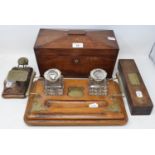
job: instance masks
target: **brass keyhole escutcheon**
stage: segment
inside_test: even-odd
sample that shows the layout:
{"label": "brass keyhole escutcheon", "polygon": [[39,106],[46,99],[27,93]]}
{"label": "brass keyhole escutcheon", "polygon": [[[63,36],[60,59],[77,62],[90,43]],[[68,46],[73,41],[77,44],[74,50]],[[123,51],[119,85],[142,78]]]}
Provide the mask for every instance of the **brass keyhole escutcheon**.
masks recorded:
{"label": "brass keyhole escutcheon", "polygon": [[79,59],[74,59],[74,63],[77,64],[79,63]]}

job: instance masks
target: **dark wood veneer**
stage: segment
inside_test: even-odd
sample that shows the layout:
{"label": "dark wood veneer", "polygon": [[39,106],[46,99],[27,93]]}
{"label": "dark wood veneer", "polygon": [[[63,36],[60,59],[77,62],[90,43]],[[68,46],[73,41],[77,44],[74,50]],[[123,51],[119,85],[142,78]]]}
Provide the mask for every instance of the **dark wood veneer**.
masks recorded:
{"label": "dark wood veneer", "polygon": [[[111,38],[115,39],[115,35],[114,35],[113,31],[109,30],[96,31],[84,30],[69,31],[57,30],[45,29],[41,29],[38,35],[34,48],[35,53],[39,69],[41,76],[43,76],[44,72],[48,69],[53,68],[57,68],[62,71],[62,74],[66,77],[88,77],[91,70],[95,68],[101,68],[105,69],[108,73],[108,77],[111,77],[113,72],[114,67],[117,57],[119,49],[118,45],[116,40],[108,40],[108,37],[113,37]],[[82,48],[72,48],[72,43],[77,43],[83,43],[84,47]]]}
{"label": "dark wood veneer", "polygon": [[[132,59],[120,59],[118,63],[118,67],[119,73],[121,77],[125,90],[126,95],[130,109],[132,115],[148,115],[151,113],[153,106],[153,104],[146,87],[141,76],[136,64],[134,60]],[[137,77],[133,77],[133,84],[129,77],[129,74],[135,75]],[[136,91],[140,91],[142,93],[142,97],[138,97],[136,94]]]}

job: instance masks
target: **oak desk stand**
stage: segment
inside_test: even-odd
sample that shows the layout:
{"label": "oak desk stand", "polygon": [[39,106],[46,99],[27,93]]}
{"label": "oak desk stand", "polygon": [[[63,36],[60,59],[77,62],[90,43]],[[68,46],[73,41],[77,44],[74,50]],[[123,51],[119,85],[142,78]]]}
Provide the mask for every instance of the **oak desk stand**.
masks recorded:
{"label": "oak desk stand", "polygon": [[110,80],[108,82],[108,96],[89,96],[88,89],[88,79],[64,79],[64,96],[46,96],[44,88],[44,80],[38,80],[34,82],[32,87],[27,106],[24,118],[25,122],[29,125],[42,126],[81,126],[85,125],[89,126],[92,125],[96,126],[109,125],[122,125],[126,124],[127,120],[127,116],[123,101],[123,100],[119,86],[117,82]]}

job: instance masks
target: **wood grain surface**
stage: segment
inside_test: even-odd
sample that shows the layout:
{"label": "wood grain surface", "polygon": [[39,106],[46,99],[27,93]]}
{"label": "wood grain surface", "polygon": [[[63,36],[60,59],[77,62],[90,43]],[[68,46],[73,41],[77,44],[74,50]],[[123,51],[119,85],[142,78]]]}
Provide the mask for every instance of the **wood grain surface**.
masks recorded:
{"label": "wood grain surface", "polygon": [[[41,76],[43,76],[44,72],[49,69],[53,68],[57,68],[62,71],[62,74],[66,77],[83,77],[88,78],[90,71],[95,68],[100,68],[105,69],[108,73],[109,79],[112,75],[114,67],[117,57],[119,49],[113,30],[88,31],[90,30],[80,31],[69,31],[57,30],[45,29],[41,29],[38,35],[34,48],[35,53],[40,73]],[[82,43],[84,47],[80,48],[73,48],[71,45],[75,43]]]}
{"label": "wood grain surface", "polygon": [[[151,113],[153,106],[153,104],[146,87],[140,73],[136,64],[134,60],[132,59],[120,59],[118,63],[118,67],[119,73],[121,77],[124,87],[124,88],[128,102],[130,108],[131,114],[136,115],[148,115]],[[136,92],[140,92],[141,93],[140,95],[142,96],[138,97],[136,93]]]}
{"label": "wood grain surface", "polygon": [[[63,96],[47,96],[44,92],[44,80],[39,80],[34,83],[28,101],[27,107],[25,112],[24,121],[29,125],[124,125],[127,121],[127,116],[123,101],[119,87],[117,83],[113,81],[108,81],[108,96],[89,96],[88,89],[88,79],[64,79],[64,87],[65,87]],[[74,97],[68,96],[68,91],[70,87],[83,87],[83,97]],[[94,104],[98,106],[92,108],[91,105]]]}

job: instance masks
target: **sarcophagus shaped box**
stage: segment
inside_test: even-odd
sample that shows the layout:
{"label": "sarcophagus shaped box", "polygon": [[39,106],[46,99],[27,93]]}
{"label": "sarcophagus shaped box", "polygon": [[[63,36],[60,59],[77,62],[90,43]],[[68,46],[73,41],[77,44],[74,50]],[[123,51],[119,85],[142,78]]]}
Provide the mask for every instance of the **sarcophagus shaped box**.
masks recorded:
{"label": "sarcophagus shaped box", "polygon": [[114,67],[117,57],[119,49],[113,30],[102,30],[98,31],[90,30],[59,30],[45,29],[41,29],[39,32],[34,48],[37,61],[40,73],[42,77],[45,71],[51,68],[56,68],[60,70],[65,77],[88,77],[90,71],[96,68],[100,68],[106,70],[108,74],[109,79],[112,75]]}

